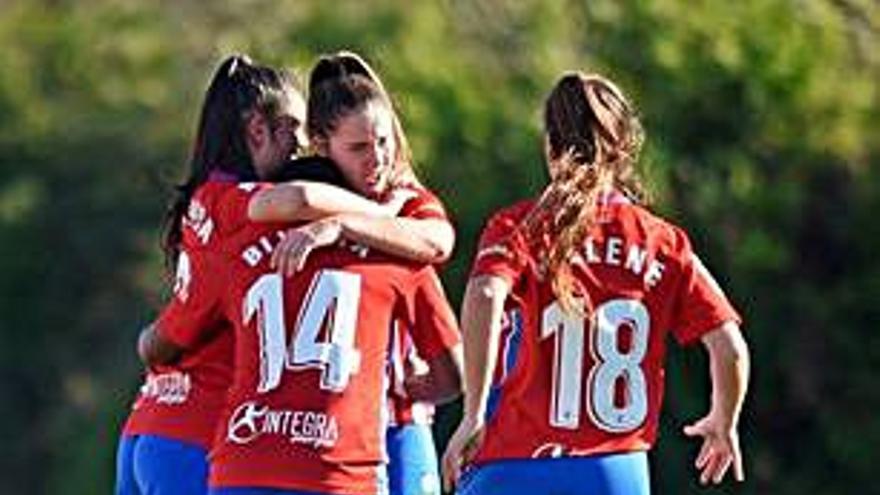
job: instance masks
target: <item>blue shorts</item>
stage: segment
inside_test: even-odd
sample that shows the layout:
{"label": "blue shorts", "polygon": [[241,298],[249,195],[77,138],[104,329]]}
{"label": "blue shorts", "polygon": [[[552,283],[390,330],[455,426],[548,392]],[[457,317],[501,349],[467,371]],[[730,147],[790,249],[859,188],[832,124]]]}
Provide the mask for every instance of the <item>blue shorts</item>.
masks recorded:
{"label": "blue shorts", "polygon": [[211,488],[208,495],[329,495],[318,492],[265,488],[252,488],[229,487],[225,488]]}
{"label": "blue shorts", "polygon": [[543,494],[562,495],[650,495],[650,486],[647,456],[645,452],[628,453],[583,457],[549,458],[494,461],[471,469],[463,474],[456,491],[456,495],[539,495]]}
{"label": "blue shorts", "polygon": [[207,491],[208,462],[206,450],[197,445],[152,435],[135,435],[120,437],[117,456],[117,473],[115,495],[205,495]]}
{"label": "blue shorts", "polygon": [[389,458],[388,477],[390,495],[439,495],[441,491],[437,456],[430,425],[408,424],[403,426],[389,427],[386,434],[386,445]]}

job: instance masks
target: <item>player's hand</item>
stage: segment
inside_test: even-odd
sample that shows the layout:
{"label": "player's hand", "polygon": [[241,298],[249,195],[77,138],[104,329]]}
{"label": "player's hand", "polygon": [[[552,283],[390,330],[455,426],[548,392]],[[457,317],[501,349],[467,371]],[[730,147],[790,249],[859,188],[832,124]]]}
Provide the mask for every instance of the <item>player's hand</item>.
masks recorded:
{"label": "player's hand", "polygon": [[729,422],[711,413],[691,425],[684,426],[684,434],[690,437],[702,437],[703,441],[700,451],[695,461],[695,466],[700,472],[700,482],[705,485],[710,482],[718,484],[722,481],[728,469],[732,466],[734,479],[741,482],[745,478],[738,436],[735,425],[731,426]]}
{"label": "player's hand", "polygon": [[429,375],[425,374],[426,375],[415,375],[406,377],[402,383],[402,387],[403,397],[419,402],[420,401],[427,401],[434,387],[431,379]]}
{"label": "player's hand", "polygon": [[274,249],[270,262],[272,268],[287,276],[291,276],[297,271],[301,270],[311,252],[315,249],[333,244],[340,240],[342,232],[341,223],[335,217],[328,217],[287,231],[285,237]]}
{"label": "player's hand", "polygon": [[483,442],[485,434],[485,425],[483,421],[464,417],[457,429],[450,439],[442,459],[442,470],[444,490],[451,492],[458,482],[463,468],[471,463]]}
{"label": "player's hand", "polygon": [[414,353],[409,353],[407,357],[403,359],[403,368],[404,374],[402,382],[403,395],[416,401],[425,400],[424,398],[430,396],[434,386],[430,371],[428,364]]}

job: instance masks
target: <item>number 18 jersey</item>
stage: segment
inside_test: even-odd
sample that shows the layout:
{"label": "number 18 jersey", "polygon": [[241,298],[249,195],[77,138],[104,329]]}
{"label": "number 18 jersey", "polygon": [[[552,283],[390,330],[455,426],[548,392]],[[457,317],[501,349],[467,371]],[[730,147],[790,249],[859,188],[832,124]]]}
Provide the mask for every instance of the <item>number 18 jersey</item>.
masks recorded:
{"label": "number 18 jersey", "polygon": [[497,407],[487,424],[487,433],[476,463],[500,459],[588,455],[649,449],[655,440],[663,393],[665,345],[670,332],[681,344],[689,344],[726,321],[740,321],[737,313],[692,250],[684,231],[621,198],[600,206],[597,223],[572,258],[572,271],[589,304],[581,297],[573,311],[565,311],[555,297],[548,281],[536,276],[541,267],[517,228],[534,205],[533,201],[522,202],[497,213],[483,231],[471,276],[490,275],[503,278],[513,287],[508,303],[519,311],[522,333],[516,359],[502,383]]}

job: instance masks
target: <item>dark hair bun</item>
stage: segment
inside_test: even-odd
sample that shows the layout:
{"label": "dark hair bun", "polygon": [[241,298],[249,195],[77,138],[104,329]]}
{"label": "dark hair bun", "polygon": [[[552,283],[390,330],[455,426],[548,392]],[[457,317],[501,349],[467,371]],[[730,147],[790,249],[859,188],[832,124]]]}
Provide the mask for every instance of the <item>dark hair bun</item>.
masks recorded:
{"label": "dark hair bun", "polygon": [[354,75],[364,76],[373,82],[379,85],[379,82],[374,72],[362,58],[353,52],[341,51],[333,54],[321,56],[311,72],[309,82],[309,90],[326,81],[334,79],[339,79]]}

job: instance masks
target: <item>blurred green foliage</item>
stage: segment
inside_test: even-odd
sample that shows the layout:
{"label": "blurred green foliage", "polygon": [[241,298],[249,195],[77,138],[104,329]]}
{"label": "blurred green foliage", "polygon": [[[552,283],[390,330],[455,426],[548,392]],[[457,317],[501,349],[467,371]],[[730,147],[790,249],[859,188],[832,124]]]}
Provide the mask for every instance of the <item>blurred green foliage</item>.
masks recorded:
{"label": "blurred green foliage", "polygon": [[[140,378],[133,344],[139,327],[155,315],[165,288],[158,246],[158,225],[171,183],[181,176],[202,92],[216,62],[232,50],[306,72],[318,53],[345,48],[358,50],[376,64],[399,105],[423,178],[446,201],[460,231],[457,253],[444,275],[451,297],[458,303],[478,231],[495,208],[536,192],[544,181],[539,122],[541,101],[561,71],[579,68],[604,73],[619,83],[640,108],[648,139],[643,161],[657,210],[686,227],[700,252],[744,314],[755,372],[742,426],[748,481],[703,493],[843,494],[873,492],[874,445],[880,443],[879,395],[875,380],[880,354],[880,266],[876,257],[880,244],[880,106],[880,6],[870,0],[741,0],[734,2],[652,0],[532,0],[340,1],[244,0],[233,2],[90,0],[8,0],[0,5],[0,340],[0,439],[6,452],[0,459],[0,492],[87,494],[111,491],[116,437]],[[705,412],[709,396],[706,361],[701,351],[671,349],[663,433],[652,459],[655,493],[697,493],[692,461],[697,445],[681,437],[680,426]],[[436,430],[446,435],[458,412],[443,410]]]}

